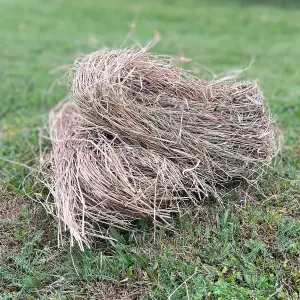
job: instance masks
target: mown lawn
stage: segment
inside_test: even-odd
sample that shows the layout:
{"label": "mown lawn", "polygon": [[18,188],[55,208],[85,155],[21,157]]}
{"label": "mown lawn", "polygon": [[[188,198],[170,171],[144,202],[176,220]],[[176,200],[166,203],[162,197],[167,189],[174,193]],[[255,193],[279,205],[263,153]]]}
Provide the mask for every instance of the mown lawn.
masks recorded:
{"label": "mown lawn", "polygon": [[[114,243],[97,242],[92,250],[87,249],[84,253],[75,248],[70,252],[67,235],[65,245],[58,249],[55,223],[51,217],[46,216],[41,205],[34,203],[22,194],[22,181],[29,172],[26,168],[0,160],[0,299],[140,299],[259,299],[300,299],[300,212],[299,208],[300,120],[300,9],[297,1],[198,0],[173,1],[69,0],[0,0],[0,157],[32,166],[36,163],[39,149],[38,142],[39,129],[45,123],[49,109],[65,96],[67,89],[62,83],[67,66],[80,54],[104,47],[119,47],[123,45],[131,24],[135,22],[135,32],[126,45],[136,42],[145,45],[158,32],[162,40],[151,50],[156,53],[164,53],[194,58],[193,70],[204,77],[247,67],[253,58],[254,62],[241,78],[259,80],[270,108],[284,137],[281,152],[274,161],[274,167],[262,179],[259,191],[242,187],[224,201],[223,205],[208,201],[196,217],[188,216],[180,220],[174,218],[175,232],[158,231],[154,237],[151,225],[141,222],[140,227],[146,229],[146,233],[130,234],[111,230],[111,234],[120,242]],[[26,185],[27,192],[31,192],[31,185]]]}

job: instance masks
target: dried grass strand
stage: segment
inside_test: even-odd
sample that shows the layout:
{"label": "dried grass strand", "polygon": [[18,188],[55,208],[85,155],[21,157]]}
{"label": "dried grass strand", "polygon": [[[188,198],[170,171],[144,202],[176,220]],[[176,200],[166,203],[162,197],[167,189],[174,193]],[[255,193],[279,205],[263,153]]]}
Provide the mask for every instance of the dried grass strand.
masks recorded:
{"label": "dried grass strand", "polygon": [[49,119],[50,138],[52,142],[48,176],[44,180],[53,195],[55,207],[55,214],[82,248],[94,236],[106,237],[105,224],[125,228],[131,228],[131,222],[138,218],[153,218],[156,222],[167,223],[171,212],[199,204],[199,200],[211,196],[218,198],[220,194],[219,187],[233,181],[242,179],[251,180],[263,170],[262,165],[269,163],[276,150],[275,127],[264,103],[263,96],[256,82],[205,81],[194,76],[191,72],[183,70],[171,64],[171,58],[149,54],[145,49],[126,49],[128,50],[97,51],[76,61],[70,75],[70,97],[51,111]]}

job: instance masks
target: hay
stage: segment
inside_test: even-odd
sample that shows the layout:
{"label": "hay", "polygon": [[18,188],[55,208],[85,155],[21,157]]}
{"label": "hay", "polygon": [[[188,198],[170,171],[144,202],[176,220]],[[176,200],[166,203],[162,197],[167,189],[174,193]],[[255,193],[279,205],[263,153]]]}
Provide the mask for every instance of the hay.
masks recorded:
{"label": "hay", "polygon": [[219,187],[237,180],[251,180],[261,172],[262,166],[268,163],[276,150],[274,126],[263,101],[262,93],[255,82],[229,82],[220,80],[210,82],[196,78],[193,74],[172,65],[169,57],[151,55],[143,49],[136,50],[97,51],[75,62],[70,78],[70,96],[68,100],[61,103],[50,114],[50,135],[52,146],[49,172],[44,180],[54,198],[54,206],[49,208],[68,229],[81,247],[89,242],[91,236],[106,237],[104,224],[129,228],[132,220],[143,217],[152,218],[157,222],[167,223],[171,211],[199,204],[199,199],[204,199],[210,196],[219,197]]}

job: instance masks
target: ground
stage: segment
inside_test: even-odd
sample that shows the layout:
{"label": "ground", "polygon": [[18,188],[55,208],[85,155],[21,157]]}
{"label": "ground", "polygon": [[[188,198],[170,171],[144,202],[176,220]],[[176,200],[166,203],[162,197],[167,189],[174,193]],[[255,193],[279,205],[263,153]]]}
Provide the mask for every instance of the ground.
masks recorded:
{"label": "ground", "polygon": [[[54,0],[1,0],[0,23],[0,212],[0,299],[141,299],[241,299],[300,299],[300,224],[299,217],[300,97],[299,72],[300,50],[300,10],[298,1],[207,0],[163,1],[112,0],[108,1]],[[212,74],[222,74],[246,68],[252,60],[252,66],[242,74],[242,79],[257,79],[262,87],[267,102],[283,137],[282,150],[260,182],[260,191],[241,187],[220,203],[206,202],[196,216],[187,216],[180,220],[174,218],[175,232],[157,231],[155,237],[150,224],[143,233],[128,234],[111,230],[111,234],[118,239],[116,243],[98,242],[82,253],[75,247],[70,249],[66,233],[64,246],[57,248],[56,221],[44,212],[43,207],[23,195],[23,180],[30,171],[20,165],[8,163],[5,159],[34,167],[39,154],[38,135],[46,121],[48,110],[66,95],[67,87],[63,84],[68,66],[80,54],[104,47],[119,47],[137,42],[144,45],[159,34],[160,42],[151,50],[156,53],[164,53],[192,58],[194,71],[200,76],[211,78]],[[29,195],[35,192],[34,182],[27,182],[24,187]],[[135,30],[131,35],[127,34],[133,26]]]}

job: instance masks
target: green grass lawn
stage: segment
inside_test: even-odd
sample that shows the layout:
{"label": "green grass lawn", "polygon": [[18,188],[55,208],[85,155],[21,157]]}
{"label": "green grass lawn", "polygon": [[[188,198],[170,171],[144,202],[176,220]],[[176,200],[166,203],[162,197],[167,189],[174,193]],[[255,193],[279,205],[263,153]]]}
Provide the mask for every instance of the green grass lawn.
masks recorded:
{"label": "green grass lawn", "polygon": [[[46,122],[48,110],[66,95],[67,87],[60,83],[69,64],[79,55],[104,47],[119,47],[124,44],[131,23],[135,23],[135,32],[126,45],[137,42],[144,45],[158,32],[162,40],[151,50],[156,53],[183,55],[194,59],[193,69],[200,75],[210,79],[210,72],[217,74],[247,67],[253,58],[255,63],[243,75],[242,79],[255,79],[259,81],[271,110],[284,137],[282,151],[274,162],[274,168],[262,179],[260,192],[250,188],[248,197],[241,189],[224,201],[223,205],[212,202],[205,203],[196,217],[188,216],[180,220],[174,218],[175,232],[157,231],[154,237],[150,224],[140,224],[147,232],[131,234],[111,230],[111,235],[119,241],[112,243],[98,241],[92,250],[88,249],[83,253],[74,247],[71,252],[66,234],[64,247],[57,248],[56,224],[51,217],[46,216],[41,205],[34,203],[22,194],[22,181],[29,172],[26,168],[0,161],[0,299],[141,299],[251,299],[300,299],[300,212],[299,208],[300,120],[300,9],[297,1],[250,1],[242,0],[182,1],[60,0],[0,0],[0,157],[32,166],[37,162],[39,129]],[[31,185],[25,187],[31,193]],[[246,208],[240,204],[246,200]]]}

